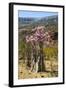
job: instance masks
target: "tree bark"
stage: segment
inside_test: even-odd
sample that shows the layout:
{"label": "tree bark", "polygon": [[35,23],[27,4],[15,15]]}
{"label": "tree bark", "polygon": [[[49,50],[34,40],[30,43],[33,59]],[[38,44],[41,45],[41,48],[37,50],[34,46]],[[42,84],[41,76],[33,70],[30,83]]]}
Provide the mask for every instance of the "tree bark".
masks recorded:
{"label": "tree bark", "polygon": [[39,65],[38,72],[44,72],[45,70],[44,58],[43,47],[43,43],[41,42],[39,43],[40,49],[40,54],[39,55],[40,57],[38,67]]}

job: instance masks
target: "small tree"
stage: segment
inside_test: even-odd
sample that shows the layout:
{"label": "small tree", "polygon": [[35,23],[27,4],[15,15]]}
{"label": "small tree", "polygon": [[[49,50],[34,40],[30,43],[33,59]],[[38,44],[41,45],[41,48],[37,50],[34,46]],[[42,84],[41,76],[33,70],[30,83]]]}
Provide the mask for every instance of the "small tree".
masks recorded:
{"label": "small tree", "polygon": [[[33,67],[35,67],[34,69],[36,70],[33,70],[37,72],[42,72],[45,71],[45,65],[44,65],[44,53],[43,53],[43,46],[45,42],[45,44],[47,44],[48,45],[50,41],[51,40],[49,32],[45,32],[45,28],[42,26],[39,27],[39,26],[37,28],[33,29],[35,32],[32,35],[29,36],[26,36],[26,42],[31,44],[32,47],[32,53],[33,53],[33,62],[34,62],[34,64]],[[37,44],[39,48],[37,48]],[[37,53],[38,52],[38,53]],[[29,62],[29,61],[28,61]],[[38,67],[38,68],[37,67]],[[37,69],[36,69],[37,68]]]}

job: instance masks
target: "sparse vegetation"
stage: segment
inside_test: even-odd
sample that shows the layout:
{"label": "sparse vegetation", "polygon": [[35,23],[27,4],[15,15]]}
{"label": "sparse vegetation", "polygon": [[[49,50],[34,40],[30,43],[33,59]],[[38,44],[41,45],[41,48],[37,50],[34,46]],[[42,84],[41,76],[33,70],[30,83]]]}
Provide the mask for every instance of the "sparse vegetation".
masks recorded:
{"label": "sparse vegetation", "polygon": [[[24,20],[24,22],[20,21],[23,20],[23,18],[21,19],[19,19],[19,33],[18,31],[19,35],[18,48],[19,48],[18,53],[18,77],[19,79],[38,78],[54,77],[57,77],[58,75],[58,38],[56,38],[58,34],[58,16],[52,16],[54,17],[43,18],[42,20],[42,17],[39,21],[34,19],[35,18],[31,19],[30,20],[28,24],[28,18],[27,21],[26,25]],[[50,32],[49,36],[51,33],[52,35],[51,39],[53,39],[52,42],[49,38],[49,43],[46,43],[45,40],[41,39],[43,40],[42,43],[44,44],[38,43],[39,44],[34,44],[34,46],[33,45],[32,41],[31,43],[26,43],[26,36],[28,35],[30,38],[36,31],[37,30],[32,30],[38,26],[42,26],[44,27],[43,31],[44,29],[44,33],[47,32],[51,31]],[[33,62],[33,59],[35,59],[39,62],[38,64],[35,62]],[[54,33],[57,33],[55,37],[54,34]],[[40,60],[37,59],[40,57]],[[37,70],[35,69],[40,68]],[[42,68],[45,70],[40,69]],[[35,47],[34,51],[33,49]],[[41,62],[42,59],[42,64]],[[35,51],[35,55],[34,53]],[[24,19],[25,20],[25,17]],[[35,39],[35,36],[34,37]]]}

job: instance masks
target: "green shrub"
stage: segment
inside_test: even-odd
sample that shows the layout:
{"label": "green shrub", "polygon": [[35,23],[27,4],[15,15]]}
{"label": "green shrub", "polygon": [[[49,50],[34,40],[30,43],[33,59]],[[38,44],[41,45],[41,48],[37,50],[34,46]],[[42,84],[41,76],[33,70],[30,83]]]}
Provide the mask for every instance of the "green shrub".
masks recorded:
{"label": "green shrub", "polygon": [[51,59],[53,56],[56,60],[58,56],[58,48],[56,47],[47,47],[45,48],[44,48],[43,52],[44,50],[44,55],[46,58],[47,59]]}

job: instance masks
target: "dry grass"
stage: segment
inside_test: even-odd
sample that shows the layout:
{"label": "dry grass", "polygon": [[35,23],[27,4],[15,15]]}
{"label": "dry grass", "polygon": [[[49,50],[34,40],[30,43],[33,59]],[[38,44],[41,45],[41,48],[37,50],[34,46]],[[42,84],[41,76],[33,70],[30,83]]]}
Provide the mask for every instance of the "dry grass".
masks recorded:
{"label": "dry grass", "polygon": [[46,70],[45,72],[41,72],[35,73],[37,72],[31,72],[30,68],[27,67],[25,63],[23,63],[23,62],[18,64],[18,79],[23,79],[36,78],[44,78],[53,77],[57,77],[58,75],[58,66],[57,68],[58,64],[57,66],[57,61],[52,62],[52,68],[51,65],[51,61],[50,63],[47,59],[45,62]]}

